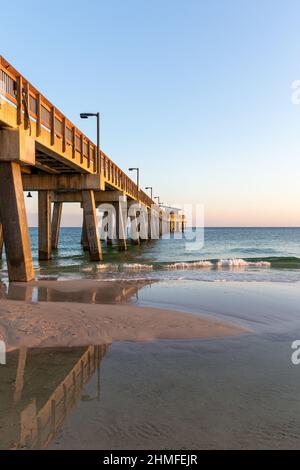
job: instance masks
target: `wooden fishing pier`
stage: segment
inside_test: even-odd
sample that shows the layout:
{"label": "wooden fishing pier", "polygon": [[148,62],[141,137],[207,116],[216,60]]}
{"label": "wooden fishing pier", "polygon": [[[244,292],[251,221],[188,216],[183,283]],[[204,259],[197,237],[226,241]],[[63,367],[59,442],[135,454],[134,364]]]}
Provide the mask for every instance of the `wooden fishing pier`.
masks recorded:
{"label": "wooden fishing pier", "polygon": [[[38,191],[38,216],[39,260],[51,260],[51,252],[58,247],[59,230],[63,203],[80,201],[83,212],[82,244],[89,251],[91,261],[102,261],[102,253],[96,213],[98,205],[106,203],[111,204],[115,210],[115,227],[114,236],[118,241],[120,249],[127,249],[126,221],[136,219],[141,213],[145,214],[147,230],[139,230],[134,243],[151,237],[151,228],[161,236],[166,229],[172,232],[184,229],[184,217],[175,211],[168,212],[161,208],[101,150],[12,66],[0,55],[0,242],[1,254],[4,242],[10,281],[29,281],[34,279],[34,274],[24,197],[24,191]],[[151,226],[156,224],[152,219],[152,214],[158,214],[157,228]]]}

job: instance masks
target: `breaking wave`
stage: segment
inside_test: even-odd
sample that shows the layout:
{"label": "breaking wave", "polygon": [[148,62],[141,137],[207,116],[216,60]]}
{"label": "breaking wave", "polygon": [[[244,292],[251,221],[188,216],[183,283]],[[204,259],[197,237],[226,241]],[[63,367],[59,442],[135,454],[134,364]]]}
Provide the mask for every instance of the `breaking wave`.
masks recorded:
{"label": "breaking wave", "polygon": [[[137,271],[180,270],[214,269],[229,268],[242,268],[249,267],[266,268],[270,268],[272,264],[268,261],[258,260],[253,261],[233,258],[231,259],[209,260],[203,260],[187,262],[161,263],[155,263],[151,264],[143,263],[125,263],[118,265],[118,270],[123,271]],[[111,269],[111,264],[109,268],[107,265],[107,269]]]}
{"label": "breaking wave", "polygon": [[247,261],[243,259],[221,259],[223,260],[219,260],[216,264],[217,267],[248,267],[246,266],[255,267],[271,267],[271,263],[268,261]]}
{"label": "breaking wave", "polygon": [[121,266],[126,270],[144,271],[149,271],[153,269],[153,265],[146,264],[132,263],[125,263]]}

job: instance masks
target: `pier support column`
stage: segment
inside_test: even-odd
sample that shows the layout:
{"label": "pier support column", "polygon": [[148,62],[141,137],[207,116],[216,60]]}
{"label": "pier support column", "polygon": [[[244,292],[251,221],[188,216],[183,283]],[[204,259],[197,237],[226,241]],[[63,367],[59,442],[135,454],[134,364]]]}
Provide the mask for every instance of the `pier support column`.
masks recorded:
{"label": "pier support column", "polygon": [[127,250],[127,240],[126,231],[127,211],[127,207],[126,202],[124,203],[120,201],[121,202],[115,202],[114,204],[116,215],[116,235],[118,243],[118,247],[120,251],[124,251]]}
{"label": "pier support column", "polygon": [[57,250],[58,246],[59,234],[61,220],[62,208],[62,203],[60,202],[54,202],[52,218],[51,233],[51,245],[52,249]]}
{"label": "pier support column", "polygon": [[147,209],[147,229],[148,239],[151,240],[152,233],[151,226],[152,224],[151,209]]}
{"label": "pier support column", "polygon": [[47,190],[43,190],[38,192],[38,228],[39,256],[39,260],[51,260],[51,192]]}
{"label": "pier support column", "polygon": [[174,212],[171,212],[169,215],[169,231],[171,234],[175,232],[176,230],[176,220]]}
{"label": "pier support column", "polygon": [[134,214],[136,215],[129,215],[131,227],[130,228],[130,236],[132,243],[136,245],[140,245],[139,227],[138,218],[138,213]]}
{"label": "pier support column", "polygon": [[149,219],[148,210],[146,206],[145,207],[144,205],[143,210],[141,213],[141,217],[140,236],[142,241],[147,241],[149,238]]}
{"label": "pier support column", "polygon": [[107,223],[105,228],[107,235],[106,239],[106,243],[108,246],[112,246],[113,242],[114,234],[114,229],[113,225],[114,221],[113,214],[111,211],[105,211],[104,216],[107,219]]}
{"label": "pier support column", "polygon": [[160,217],[159,208],[155,206],[152,206],[150,213],[150,238],[153,240],[158,240],[160,236],[159,231],[159,223]]}
{"label": "pier support column", "polygon": [[131,225],[131,239],[132,243],[136,245],[140,245],[139,229],[139,225],[137,220],[137,216],[132,216],[130,217]]}
{"label": "pier support column", "polygon": [[3,251],[3,227],[1,221],[0,223],[0,260],[2,259]]}
{"label": "pier support column", "polygon": [[104,240],[107,245],[112,245],[113,240],[116,238],[115,233],[115,210],[113,206],[112,208],[113,203],[110,204],[106,202],[105,203],[95,204],[99,212],[102,213],[102,217],[100,231],[101,237],[100,235],[100,240]]}
{"label": "pier support column", "polygon": [[163,234],[163,217],[161,212],[159,212],[159,238],[161,238]]}
{"label": "pier support column", "polygon": [[183,214],[181,217],[181,232],[184,233],[185,231],[185,217]]}
{"label": "pier support column", "polygon": [[3,233],[7,260],[9,280],[25,282],[34,279],[34,274],[28,228],[25,206],[20,166],[17,162],[4,162],[0,164],[0,216],[3,227]]}
{"label": "pier support column", "polygon": [[90,256],[91,261],[102,261],[102,252],[99,238],[98,234],[98,230],[96,214],[96,210],[94,192],[93,190],[82,190],[82,203],[86,227],[87,239],[89,248]]}
{"label": "pier support column", "polygon": [[88,241],[87,236],[86,226],[84,214],[83,212],[82,230],[81,237],[81,243],[84,251],[88,251],[89,249]]}

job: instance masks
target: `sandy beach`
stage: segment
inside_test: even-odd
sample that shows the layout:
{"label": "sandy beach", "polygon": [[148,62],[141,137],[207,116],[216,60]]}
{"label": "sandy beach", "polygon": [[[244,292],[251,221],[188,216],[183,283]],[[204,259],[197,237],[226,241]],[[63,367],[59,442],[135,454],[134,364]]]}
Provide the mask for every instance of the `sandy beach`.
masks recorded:
{"label": "sandy beach", "polygon": [[[224,336],[233,336],[245,333],[247,329],[234,324],[216,319],[209,318],[204,315],[195,315],[170,309],[138,306],[131,303],[122,304],[134,287],[130,284],[111,284],[84,280],[82,281],[43,281],[32,283],[28,285],[15,285],[10,292],[15,292],[17,298],[23,286],[25,298],[33,287],[48,289],[49,298],[48,302],[1,299],[0,304],[0,338],[7,344],[7,351],[25,346],[30,347],[45,347],[80,346],[94,344],[111,343],[117,341],[148,341],[162,339],[200,339]],[[91,302],[96,288],[98,294],[104,292],[108,303],[87,303],[71,302],[72,294],[77,296],[80,291],[85,299],[89,296]],[[64,293],[67,300],[63,302],[50,300],[57,295],[59,299]]]}
{"label": "sandy beach", "polygon": [[[10,285],[8,290],[3,289],[0,304],[0,330],[9,347],[6,367],[0,368],[2,388],[0,408],[0,421],[7,431],[0,438],[0,448],[103,449],[201,449],[298,448],[300,427],[298,418],[300,377],[299,370],[291,361],[291,343],[300,337],[300,292],[297,283],[212,283],[185,281],[151,282],[101,282],[93,280],[69,281],[53,281],[45,280],[26,285]],[[55,404],[56,427],[51,431],[53,405]],[[62,399],[67,392],[67,413],[62,408]],[[36,425],[42,423],[41,435]]]}

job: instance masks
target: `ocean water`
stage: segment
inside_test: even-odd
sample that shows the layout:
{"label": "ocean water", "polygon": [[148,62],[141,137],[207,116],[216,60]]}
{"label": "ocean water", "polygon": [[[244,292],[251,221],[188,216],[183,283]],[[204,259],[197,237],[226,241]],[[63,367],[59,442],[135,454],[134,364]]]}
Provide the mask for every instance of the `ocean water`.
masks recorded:
{"label": "ocean water", "polygon": [[[59,249],[53,253],[52,260],[44,262],[38,261],[38,235],[37,228],[30,228],[30,235],[34,264],[38,278],[52,277],[62,279],[69,278],[89,278],[105,280],[129,280],[133,279],[174,280],[180,279],[218,282],[235,281],[263,281],[296,282],[300,280],[300,228],[205,228],[204,233],[204,242],[202,247],[195,245],[196,249],[190,250],[191,244],[184,239],[180,239],[167,237],[159,240],[152,240],[144,242],[139,246],[129,243],[127,252],[119,252],[117,244],[108,246],[102,241],[103,257],[103,262],[98,263],[90,262],[88,253],[83,251],[80,243],[81,233],[81,228],[61,228],[59,243]],[[4,257],[1,267],[1,276],[4,281],[8,276]],[[188,229],[185,237],[189,240],[192,235],[192,229]],[[199,229],[195,234],[201,238]]]}

